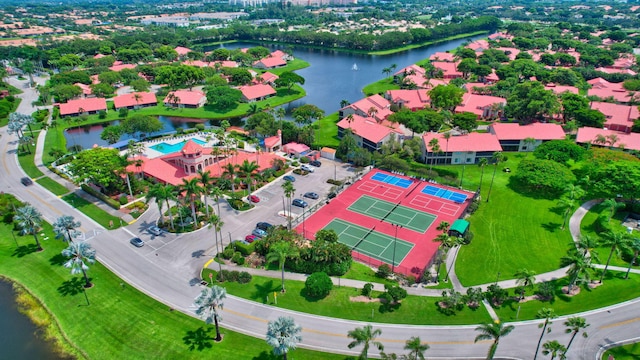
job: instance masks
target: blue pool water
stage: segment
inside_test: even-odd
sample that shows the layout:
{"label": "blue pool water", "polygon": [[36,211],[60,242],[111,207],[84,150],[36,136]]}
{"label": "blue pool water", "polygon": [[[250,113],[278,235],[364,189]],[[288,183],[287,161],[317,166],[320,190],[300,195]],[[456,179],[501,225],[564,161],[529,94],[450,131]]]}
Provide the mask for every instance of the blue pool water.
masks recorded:
{"label": "blue pool water", "polygon": [[[185,146],[186,142],[181,142],[174,144],[169,144],[165,142],[164,142],[151,146],[150,147],[150,148],[161,153],[166,154],[174,153],[179,151]],[[193,138],[192,140],[197,143],[201,145],[207,144],[205,143],[207,142],[199,139]]]}

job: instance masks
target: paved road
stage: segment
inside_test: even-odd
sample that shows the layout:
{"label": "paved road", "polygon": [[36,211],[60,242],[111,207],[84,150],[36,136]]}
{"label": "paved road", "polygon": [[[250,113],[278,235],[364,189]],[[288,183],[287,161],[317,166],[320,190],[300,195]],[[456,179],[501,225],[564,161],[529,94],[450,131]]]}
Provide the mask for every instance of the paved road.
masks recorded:
{"label": "paved road", "polygon": [[[64,214],[71,214],[81,221],[86,238],[97,250],[99,260],[126,281],[147,294],[173,308],[189,314],[193,313],[192,300],[201,290],[197,282],[199,270],[208,259],[214,243],[212,230],[205,228],[191,234],[178,235],[168,234],[152,239],[147,234],[141,235],[148,245],[137,250],[127,243],[131,235],[137,235],[155,219],[153,210],[144,215],[140,220],[124,229],[107,231],[38,185],[23,187],[18,180],[24,175],[14,155],[18,139],[6,134],[6,128],[0,130],[0,150],[6,155],[2,157],[0,187],[37,207],[49,222]],[[230,296],[225,303],[223,327],[263,338],[267,322],[283,315],[293,316],[303,328],[302,347],[349,354],[357,353],[347,349],[347,331],[366,323],[303,314],[256,303]],[[429,356],[444,358],[483,358],[488,350],[489,342],[474,343],[475,326],[412,326],[375,323],[375,314],[371,322],[383,331],[380,337],[388,352],[403,353],[404,341],[413,336],[419,336],[430,345]],[[636,300],[606,309],[583,314],[591,325],[588,339],[576,338],[568,359],[593,359],[600,346],[637,336],[640,317],[640,302]],[[257,221],[266,220],[273,223],[285,222],[276,214],[282,205],[280,187],[277,183],[262,189],[257,193],[265,199],[257,208],[241,216],[228,209],[223,209],[224,233],[234,238],[242,238]],[[517,327],[512,334],[502,339],[497,356],[526,359],[532,358],[540,331],[537,326],[540,321],[528,321],[513,324]],[[323,166],[322,171],[295,182],[299,193],[312,190],[321,193],[327,185],[323,180],[333,176],[334,170],[344,176],[349,174],[349,169]],[[544,338],[567,343],[569,338],[561,324],[564,318],[555,320],[552,333]]]}

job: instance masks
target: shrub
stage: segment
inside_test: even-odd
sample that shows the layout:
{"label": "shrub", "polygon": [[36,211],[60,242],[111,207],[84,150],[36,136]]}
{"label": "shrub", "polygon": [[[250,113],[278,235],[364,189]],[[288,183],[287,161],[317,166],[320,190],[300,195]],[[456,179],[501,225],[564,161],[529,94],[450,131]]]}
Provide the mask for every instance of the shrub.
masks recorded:
{"label": "shrub", "polygon": [[308,164],[310,161],[311,160],[307,157],[305,156],[301,158],[300,157],[300,162],[304,164]]}
{"label": "shrub", "polygon": [[244,265],[245,261],[245,259],[241,253],[240,252],[236,252],[233,254],[232,261],[233,262],[239,265]]}
{"label": "shrub", "polygon": [[222,257],[227,260],[232,258],[235,252],[233,248],[234,247],[228,246],[223,250],[222,255]]}
{"label": "shrub", "polygon": [[102,110],[100,110],[98,114],[99,119],[105,119],[107,115],[106,111]]}
{"label": "shrub", "polygon": [[407,291],[399,286],[395,285],[394,286],[386,284],[385,285],[385,289],[387,294],[389,295],[393,302],[397,302],[407,297]]}
{"label": "shrub", "polygon": [[335,180],[330,178],[330,179],[327,180],[327,183],[334,185],[340,186],[343,185],[343,182],[339,180]]}
{"label": "shrub", "polygon": [[195,125],[195,129],[197,129],[199,131],[203,131],[205,129],[205,125],[200,123]]}
{"label": "shrub", "polygon": [[252,275],[249,273],[245,271],[242,272],[241,271],[238,277],[238,283],[243,284],[245,284],[251,282],[252,278]]}
{"label": "shrub", "polygon": [[245,244],[241,242],[235,242],[234,244],[235,250],[244,256],[247,256],[254,252],[255,248],[255,242],[250,244]]}
{"label": "shrub", "polygon": [[124,205],[128,203],[128,199],[126,195],[122,195],[119,197],[119,201],[120,205]]}
{"label": "shrub", "polygon": [[100,199],[106,203],[109,206],[117,210],[121,209],[120,208],[120,204],[118,202],[111,198],[103,194],[91,187],[86,184],[82,184],[81,187],[84,191]]}
{"label": "shrub", "polygon": [[361,293],[362,295],[368,297],[370,299],[373,288],[374,287],[372,283],[366,283],[361,291]]}
{"label": "shrub", "polygon": [[293,172],[294,174],[304,176],[308,174],[308,172],[301,169],[294,169]]}
{"label": "shrub", "polygon": [[119,117],[124,118],[126,118],[128,114],[128,109],[124,107],[122,108],[120,108],[118,112]]}
{"label": "shrub", "polygon": [[538,285],[538,289],[535,294],[536,294],[541,301],[545,301],[552,302],[555,296],[555,289],[554,285],[550,282],[543,282]]}
{"label": "shrub", "polygon": [[507,290],[503,289],[497,284],[493,284],[488,287],[485,293],[485,298],[493,304],[498,306],[502,304],[503,301],[507,298],[508,294]]}
{"label": "shrub", "polygon": [[390,266],[386,264],[382,264],[378,269],[377,273],[376,271],[376,276],[380,278],[387,278],[392,274]]}
{"label": "shrub", "polygon": [[307,295],[313,298],[317,298],[318,299],[326,297],[330,292],[333,286],[332,280],[326,273],[322,272],[317,272],[312,274],[306,279],[305,284],[305,290]]}

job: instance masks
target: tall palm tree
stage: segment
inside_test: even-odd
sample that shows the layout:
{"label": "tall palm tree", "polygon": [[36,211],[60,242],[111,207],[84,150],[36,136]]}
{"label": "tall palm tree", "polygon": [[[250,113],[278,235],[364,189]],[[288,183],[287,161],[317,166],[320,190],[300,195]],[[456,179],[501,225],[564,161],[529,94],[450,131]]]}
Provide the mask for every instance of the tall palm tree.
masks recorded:
{"label": "tall palm tree", "polygon": [[548,341],[543,344],[543,352],[542,350],[543,355],[551,355],[551,360],[555,360],[556,356],[560,355],[561,359],[565,359],[564,354],[566,351],[566,347],[558,342],[557,340],[550,340],[552,341]]}
{"label": "tall palm tree", "polygon": [[504,160],[504,154],[501,152],[494,152],[494,153],[491,160],[494,162],[494,169],[491,181],[489,190],[487,196],[487,202],[489,202],[489,198],[492,188],[494,182],[495,176],[497,169],[498,164],[502,161]]}
{"label": "tall palm tree", "polygon": [[201,194],[202,190],[199,184],[199,180],[197,178],[187,179],[182,178],[182,183],[180,187],[183,192],[185,193],[185,197],[189,199],[192,215],[194,223],[194,228],[198,228],[198,224],[196,210],[196,198]]}
{"label": "tall palm tree", "polygon": [[578,240],[575,244],[578,250],[582,250],[585,256],[590,256],[594,260],[599,261],[599,256],[598,251],[595,249],[600,246],[600,242],[598,238],[587,234],[581,234]]}
{"label": "tall palm tree", "polygon": [[[527,287],[531,287],[532,289],[534,282],[535,284],[535,278],[536,272],[526,269],[522,269],[518,270],[514,275],[516,279],[516,283],[518,286]],[[521,294],[520,300],[524,299],[524,293]]]}
{"label": "tall palm tree", "polygon": [[208,205],[208,197],[210,193],[213,186],[212,182],[213,178],[209,170],[205,171],[199,170],[198,173],[198,179],[201,185],[202,191],[203,196],[204,194],[204,202],[206,213],[207,218],[211,217]]}
{"label": "tall palm tree", "polygon": [[629,279],[628,278],[631,268],[636,261],[640,252],[640,239],[638,238],[634,238],[629,241],[628,247],[632,252],[633,250],[633,255],[631,261],[629,262],[629,266],[625,275],[625,279]]}
{"label": "tall palm tree", "polygon": [[503,323],[498,320],[498,321],[483,324],[477,327],[475,330],[480,332],[480,334],[476,336],[474,342],[493,339],[493,343],[490,347],[486,359],[489,360],[493,359],[497,349],[499,342],[500,338],[507,335],[514,329],[514,325],[509,325],[505,326]]}
{"label": "tall palm tree", "polygon": [[561,258],[561,266],[570,266],[567,271],[570,281],[568,285],[568,292],[571,293],[573,286],[579,283],[589,282],[590,278],[590,271],[594,268],[591,262],[591,257],[587,256],[585,252],[573,249],[575,250],[569,250],[567,255]]}
{"label": "tall palm tree", "polygon": [[380,351],[384,350],[384,346],[381,342],[375,341],[376,337],[380,336],[382,332],[380,329],[373,329],[371,325],[367,325],[361,328],[357,328],[348,332],[348,337],[355,339],[347,345],[349,349],[351,349],[359,345],[363,345],[363,349],[358,358],[358,359],[362,360],[366,360],[368,357],[368,351],[370,346],[373,345]]}
{"label": "tall palm tree", "polygon": [[478,188],[478,192],[479,194],[481,190],[485,166],[488,164],[488,160],[485,158],[480,158],[478,164],[478,165],[481,169],[481,175],[479,184]]}
{"label": "tall palm tree", "polygon": [[284,191],[284,195],[288,200],[288,212],[287,214],[289,231],[292,227],[291,223],[292,219],[291,214],[291,208],[292,198],[295,193],[295,189],[292,183],[292,182],[287,181],[281,184]]}
{"label": "tall palm tree", "polygon": [[220,239],[220,243],[222,243],[222,238],[221,229],[224,225],[224,222],[222,222],[220,217],[219,216],[214,214],[209,218],[211,226],[213,226],[214,230],[216,245],[216,251],[218,252],[222,252],[223,246],[221,246],[222,250],[218,248],[218,239]]}
{"label": "tall palm tree", "polygon": [[267,254],[266,259],[269,263],[277,261],[281,270],[282,290],[280,291],[285,292],[284,273],[284,266],[287,258],[296,257],[299,253],[298,249],[290,242],[286,241],[279,241],[271,246]]}
{"label": "tall palm tree", "polygon": [[534,360],[536,359],[538,354],[541,343],[544,336],[547,331],[547,328],[549,333],[552,329],[548,328],[551,323],[551,320],[557,317],[553,309],[549,308],[542,308],[537,312],[536,317],[540,319],[544,319],[543,323],[539,325],[539,328],[542,328],[542,330],[536,349],[534,356]]}
{"label": "tall palm tree", "polygon": [[582,329],[586,329],[589,325],[584,318],[578,317],[571,317],[564,322],[564,325],[568,327],[565,330],[566,333],[571,333],[572,335],[564,353],[565,355],[569,349],[574,339],[579,332],[583,330],[582,336],[586,338],[589,335]]}
{"label": "tall palm tree", "polygon": [[611,230],[603,235],[602,245],[606,246],[610,246],[610,253],[607,260],[599,281],[601,284],[603,280],[611,259],[614,252],[619,255],[621,250],[626,249],[631,239],[629,235],[625,232],[613,231]]}
{"label": "tall palm tree", "polygon": [[73,216],[67,215],[63,215],[56,219],[56,220],[53,224],[53,229],[56,234],[56,238],[61,238],[68,243],[72,243],[74,238],[78,237],[82,233],[76,229],[81,226],[80,221],[75,221]]}
{"label": "tall palm tree", "polygon": [[302,340],[302,336],[300,335],[302,328],[298,325],[297,325],[292,317],[286,317],[282,316],[268,323],[266,337],[266,341],[273,349],[274,355],[283,355],[283,359],[287,360],[287,353],[291,350],[296,348],[297,344]]}
{"label": "tall palm tree", "polygon": [[167,207],[168,207],[171,226],[172,229],[174,227],[172,214],[171,209],[169,204],[169,200],[174,199],[175,195],[174,187],[171,185],[167,185],[160,183],[156,183],[149,188],[146,197],[146,201],[148,204],[151,200],[155,200],[159,210],[160,216],[160,222],[164,223],[163,205],[166,203]]}
{"label": "tall palm tree", "polygon": [[439,143],[437,138],[432,138],[429,142],[427,146],[430,148],[432,155],[429,171],[431,172],[433,167],[434,162],[436,161],[435,157],[436,153],[440,151],[440,148]]}
{"label": "tall palm tree", "polygon": [[91,248],[90,244],[86,242],[79,242],[77,243],[71,242],[68,247],[62,251],[62,255],[71,258],[62,265],[65,267],[71,269],[71,274],[74,275],[79,273],[83,274],[85,281],[84,287],[88,289],[92,285],[88,277],[86,272],[89,268],[85,261],[90,264],[94,264],[96,252],[95,249]]}
{"label": "tall palm tree", "polygon": [[43,249],[41,245],[37,236],[38,231],[40,231],[43,219],[41,214],[33,205],[27,205],[16,209],[16,213],[14,219],[18,225],[21,229],[21,235],[29,234],[33,235],[35,241],[37,246],[37,251],[42,251]]}
{"label": "tall palm tree", "polygon": [[[230,179],[232,189],[231,189],[235,194],[235,179],[237,175],[237,164],[233,164],[229,161],[227,164],[223,166],[224,170],[223,175]],[[227,159],[229,159],[230,158],[228,156]]]}
{"label": "tall palm tree", "polygon": [[254,172],[260,168],[258,164],[254,161],[249,162],[248,160],[244,160],[242,164],[238,168],[239,172],[241,173],[244,178],[246,183],[247,183],[248,189],[250,195],[252,190],[251,186],[253,181]]}
{"label": "tall palm tree", "polygon": [[613,216],[617,213],[618,209],[624,207],[624,203],[617,202],[615,198],[609,198],[611,199],[607,199],[602,202],[602,205],[609,209],[610,213],[608,218],[609,222]]}
{"label": "tall palm tree", "polygon": [[575,207],[576,205],[576,201],[571,198],[562,196],[558,203],[558,206],[563,209],[563,222],[561,228],[563,230],[567,224],[568,218],[572,211]]}
{"label": "tall palm tree", "polygon": [[407,339],[404,349],[410,351],[408,358],[416,360],[425,360],[424,352],[430,348],[429,345],[422,343],[419,337],[411,337],[408,341]]}
{"label": "tall palm tree", "polygon": [[450,226],[450,223],[446,221],[441,221],[438,225],[436,229],[437,230],[442,232],[445,233],[447,232]]}
{"label": "tall palm tree", "polygon": [[219,321],[223,320],[218,310],[222,310],[224,305],[224,300],[226,297],[226,289],[216,285],[211,286],[213,287],[207,287],[201,290],[201,293],[195,298],[194,303],[197,307],[195,314],[204,319],[206,324],[215,323],[216,335],[215,341],[220,342],[222,339],[219,328]]}
{"label": "tall palm tree", "polygon": [[217,203],[218,215],[219,216],[221,215],[220,204],[220,200],[223,196],[224,194],[221,188],[217,186],[213,186],[211,190],[211,194],[216,202]]}
{"label": "tall palm tree", "polygon": [[585,193],[585,192],[581,187],[580,185],[570,184],[568,184],[565,188],[566,195],[571,199],[579,199],[583,197]]}
{"label": "tall palm tree", "polygon": [[446,132],[443,134],[443,138],[446,140],[445,155],[445,165],[446,163],[446,157],[448,153],[448,146],[449,140],[451,137],[452,136],[450,132]]}

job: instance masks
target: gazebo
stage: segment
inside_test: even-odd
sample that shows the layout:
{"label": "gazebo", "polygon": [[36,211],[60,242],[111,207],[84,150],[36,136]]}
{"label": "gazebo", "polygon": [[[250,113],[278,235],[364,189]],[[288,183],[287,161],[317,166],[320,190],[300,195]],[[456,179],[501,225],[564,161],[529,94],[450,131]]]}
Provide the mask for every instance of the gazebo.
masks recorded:
{"label": "gazebo", "polygon": [[463,237],[466,233],[468,230],[469,226],[469,222],[465,220],[461,219],[456,219],[450,227],[448,234],[451,236]]}

